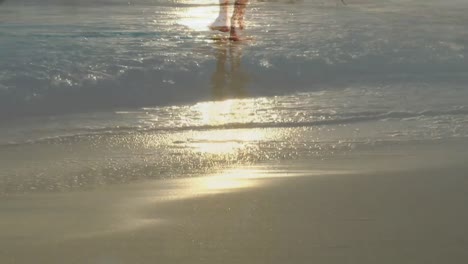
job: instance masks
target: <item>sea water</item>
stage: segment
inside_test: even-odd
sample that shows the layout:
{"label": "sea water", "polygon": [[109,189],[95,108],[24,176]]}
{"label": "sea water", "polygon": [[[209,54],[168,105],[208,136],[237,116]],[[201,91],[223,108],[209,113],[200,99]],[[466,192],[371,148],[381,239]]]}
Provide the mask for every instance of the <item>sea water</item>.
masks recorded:
{"label": "sea water", "polygon": [[251,1],[246,10],[246,27],[242,34],[247,40],[233,43],[219,38],[220,33],[209,31],[208,26],[217,16],[219,7],[216,0],[139,0],[133,1],[8,0],[0,2],[0,194],[65,190],[143,179],[186,176],[232,165],[294,159],[322,159],[334,155],[383,146],[422,144],[463,139],[468,136],[468,32],[468,2],[459,0],[442,1],[398,0],[385,1],[347,0],[345,4],[335,0],[273,1]]}

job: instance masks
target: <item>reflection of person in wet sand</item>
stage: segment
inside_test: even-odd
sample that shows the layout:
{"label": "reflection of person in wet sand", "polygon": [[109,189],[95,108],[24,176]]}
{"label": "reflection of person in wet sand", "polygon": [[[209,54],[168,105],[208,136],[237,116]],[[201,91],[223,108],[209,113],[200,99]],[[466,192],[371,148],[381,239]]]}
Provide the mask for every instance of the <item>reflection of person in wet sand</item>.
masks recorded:
{"label": "reflection of person in wet sand", "polygon": [[[219,43],[217,50],[217,60],[216,69],[212,76],[212,89],[214,100],[222,100],[230,98],[241,98],[246,97],[246,87],[248,80],[248,76],[241,68],[242,47],[237,45],[225,43]],[[229,58],[230,70],[226,71],[226,63]]]}
{"label": "reflection of person in wet sand", "polygon": [[210,25],[210,30],[217,30],[223,32],[230,32],[229,40],[237,41],[241,40],[238,34],[237,30],[243,30],[245,26],[244,21],[244,16],[246,7],[248,3],[248,0],[235,0],[233,14],[229,20],[229,0],[219,0],[220,6],[219,10],[219,14],[215,21]]}

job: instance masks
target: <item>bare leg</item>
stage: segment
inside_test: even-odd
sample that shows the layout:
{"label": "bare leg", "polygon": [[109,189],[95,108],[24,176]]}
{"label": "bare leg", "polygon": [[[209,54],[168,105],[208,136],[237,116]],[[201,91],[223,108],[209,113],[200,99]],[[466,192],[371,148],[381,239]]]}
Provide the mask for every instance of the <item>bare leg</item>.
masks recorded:
{"label": "bare leg", "polygon": [[248,0],[235,0],[234,12],[231,18],[230,39],[236,41],[240,40],[239,36],[237,34],[237,28],[242,29],[240,30],[244,29],[244,18],[246,7]]}
{"label": "bare leg", "polygon": [[217,30],[223,32],[229,32],[230,28],[230,22],[228,18],[229,14],[229,0],[219,0],[219,6],[220,4],[218,17],[216,19],[209,27],[212,30]]}

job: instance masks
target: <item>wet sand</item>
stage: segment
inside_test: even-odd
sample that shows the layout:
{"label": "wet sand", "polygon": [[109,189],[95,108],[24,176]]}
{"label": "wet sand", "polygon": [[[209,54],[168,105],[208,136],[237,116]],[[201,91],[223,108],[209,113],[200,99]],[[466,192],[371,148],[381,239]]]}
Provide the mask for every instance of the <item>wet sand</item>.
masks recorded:
{"label": "wet sand", "polygon": [[362,156],[359,165],[355,157],[330,161],[292,161],[233,169],[202,177],[142,182],[106,187],[94,190],[63,193],[35,194],[11,196],[0,202],[0,263],[425,263],[461,263],[468,260],[468,193],[467,166],[454,160],[445,166],[432,162],[424,168],[403,166],[404,158],[392,160],[387,156],[372,159]]}

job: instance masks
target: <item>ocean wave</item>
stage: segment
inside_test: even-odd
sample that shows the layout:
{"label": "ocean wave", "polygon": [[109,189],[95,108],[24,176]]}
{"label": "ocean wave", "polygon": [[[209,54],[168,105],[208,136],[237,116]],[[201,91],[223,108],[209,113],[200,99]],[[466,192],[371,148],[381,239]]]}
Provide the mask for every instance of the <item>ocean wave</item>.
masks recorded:
{"label": "ocean wave", "polygon": [[[199,125],[192,125],[172,124],[175,126],[170,127],[163,125],[158,126],[153,124],[146,126],[140,124],[135,126],[127,125],[120,125],[101,127],[84,127],[66,128],[54,127],[54,133],[59,135],[43,137],[24,141],[17,141],[0,144],[0,147],[5,147],[26,144],[55,143],[72,142],[83,138],[101,136],[113,136],[139,134],[176,133],[190,131],[202,131],[244,129],[287,128],[310,128],[322,126],[337,126],[368,122],[375,122],[392,120],[419,119],[425,119],[430,118],[429,123],[437,123],[439,118],[448,117],[466,116],[468,121],[468,106],[462,106],[454,109],[437,111],[433,110],[427,110],[415,112],[405,111],[380,112],[376,111],[372,112],[368,111],[343,114],[336,115],[332,118],[326,120],[278,122],[253,122],[243,123],[227,122],[222,124],[210,125],[203,124]],[[118,113],[123,114],[138,115],[142,112],[136,111],[119,111]]]}

